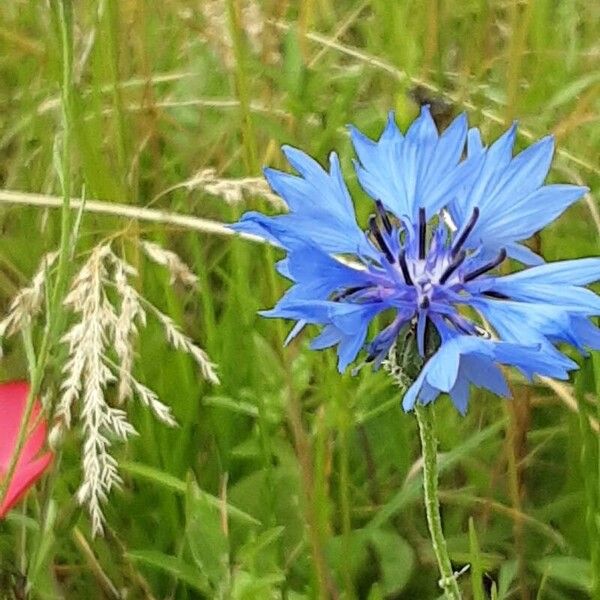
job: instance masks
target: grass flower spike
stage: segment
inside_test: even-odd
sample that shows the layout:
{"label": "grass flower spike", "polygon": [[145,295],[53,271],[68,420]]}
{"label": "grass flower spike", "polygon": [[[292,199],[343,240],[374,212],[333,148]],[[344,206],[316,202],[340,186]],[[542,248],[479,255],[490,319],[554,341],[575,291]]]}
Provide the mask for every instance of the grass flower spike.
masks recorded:
{"label": "grass flower spike", "polygon": [[[514,366],[528,379],[537,374],[563,379],[578,365],[555,348],[556,342],[566,342],[581,350],[600,347],[600,332],[588,318],[600,314],[600,298],[583,286],[600,279],[600,258],[589,258],[548,264],[521,243],[550,222],[584,194],[587,188],[563,184],[544,185],[553,153],[553,138],[547,137],[513,157],[516,129],[514,125],[488,148],[483,145],[477,129],[468,130],[467,118],[461,114],[440,136],[426,106],[404,135],[398,130],[392,113],[380,138],[375,142],[351,127],[351,136],[358,160],[354,165],[361,185],[374,204],[367,226],[360,227],[335,153],[331,153],[329,172],[297,148],[282,148],[298,176],[267,168],[264,173],[273,190],[285,200],[290,212],[273,218],[251,211],[232,227],[237,231],[262,235],[288,252],[277,269],[294,284],[274,308],[261,314],[298,321],[288,339],[292,338],[308,323],[324,327],[311,344],[315,350],[337,345],[339,371],[344,371],[362,349],[377,369],[393,348],[411,338],[423,364],[404,395],[403,406],[408,411],[418,402],[428,404],[441,393],[448,393],[459,412],[466,412],[470,383],[506,397],[510,394],[498,364]],[[528,267],[512,275],[500,276],[497,270],[509,257]],[[383,312],[388,324],[367,341],[370,323]]]}
{"label": "grass flower spike", "polygon": [[[42,475],[52,461],[53,455],[49,452],[39,455],[46,439],[46,422],[40,418],[41,405],[36,401],[29,424],[29,431],[11,480],[6,491],[5,499],[0,507],[0,518],[2,518],[15,506]],[[0,478],[5,477],[13,455],[29,391],[29,385],[25,382],[11,382],[0,385]]]}

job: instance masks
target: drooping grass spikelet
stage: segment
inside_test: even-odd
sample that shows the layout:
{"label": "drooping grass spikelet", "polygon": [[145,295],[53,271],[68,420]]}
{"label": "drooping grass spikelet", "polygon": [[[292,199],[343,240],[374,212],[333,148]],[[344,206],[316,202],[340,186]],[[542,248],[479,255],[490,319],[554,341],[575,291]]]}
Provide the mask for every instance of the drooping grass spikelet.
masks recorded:
{"label": "drooping grass spikelet", "polygon": [[176,253],[165,249],[155,243],[147,241],[142,241],[141,246],[148,258],[160,265],[164,266],[169,270],[171,277],[170,282],[173,283],[177,280],[191,287],[197,286],[198,278]]}
{"label": "drooping grass spikelet", "polygon": [[62,337],[69,349],[69,358],[63,369],[67,377],[62,386],[63,393],[57,413],[69,424],[71,420],[72,404],[78,400],[82,401],[80,415],[84,434],[83,453],[83,482],[76,495],[80,503],[86,504],[90,513],[94,533],[101,533],[104,519],[101,504],[114,486],[121,483],[116,460],[110,454],[111,436],[124,440],[136,431],[128,422],[124,411],[112,407],[106,402],[105,391],[108,385],[116,380],[106,361],[106,354],[111,332],[115,329],[118,317],[106,295],[103,284],[107,272],[104,261],[110,254],[110,246],[104,245],[94,249],[90,257],[74,280],[64,303],[81,319]]}
{"label": "drooping grass spikelet", "polygon": [[16,294],[10,305],[8,314],[0,323],[0,337],[9,336],[14,334],[20,331],[31,323],[33,319],[40,311],[44,302],[47,275],[58,257],[58,252],[51,252],[43,256],[43,257],[34,276],[31,281],[30,285],[23,288]]}
{"label": "drooping grass spikelet", "polygon": [[118,379],[118,398],[120,402],[132,396],[132,372],[134,360],[134,341],[138,334],[136,323],[138,320],[143,327],[146,323],[146,315],[139,300],[138,293],[128,282],[127,275],[137,275],[136,271],[112,253],[111,257],[114,264],[114,280],[117,292],[122,300],[114,332],[114,349],[120,364]]}
{"label": "drooping grass spikelet", "polygon": [[198,346],[187,336],[181,332],[181,331],[171,318],[157,310],[155,314],[163,326],[167,339],[175,349],[184,351],[192,356],[199,367],[202,375],[205,379],[214,384],[219,384],[219,379],[216,370],[216,366],[210,359],[204,350]]}
{"label": "drooping grass spikelet", "polygon": [[[218,383],[215,366],[204,352],[179,330],[170,318],[161,312],[138,292],[129,281],[139,274],[132,266],[113,252],[109,245],[102,245],[95,248],[73,281],[64,304],[78,317],[62,340],[68,346],[68,358],[63,369],[65,377],[61,385],[62,393],[57,409],[57,415],[67,427],[71,426],[75,406],[83,432],[83,481],[77,493],[77,499],[89,509],[94,533],[102,533],[104,518],[102,507],[112,489],[121,484],[117,461],[110,453],[114,441],[124,441],[136,432],[128,420],[124,406],[135,396],[157,419],[169,426],[175,426],[176,422],[169,408],[159,400],[155,392],[138,381],[134,375],[135,347],[140,327],[146,324],[146,307],[150,308],[165,330],[167,339],[174,347],[190,354],[199,365],[203,377],[212,383]],[[173,276],[189,283],[196,280],[188,267],[173,253],[163,250],[155,244],[148,244],[155,261],[168,267]],[[113,407],[109,387],[116,385],[116,400],[124,408]]]}
{"label": "drooping grass spikelet", "polygon": [[247,196],[260,196],[267,200],[269,204],[279,209],[285,208],[284,204],[278,196],[272,192],[264,178],[256,177],[232,178],[219,177],[215,169],[210,168],[201,170],[192,178],[186,182],[187,189],[201,189],[210,194],[219,197],[229,204],[238,204],[244,201]]}
{"label": "drooping grass spikelet", "polygon": [[[233,69],[235,65],[235,57],[230,36],[228,32],[226,3],[222,0],[207,0],[200,4],[202,15],[207,25],[204,29],[204,39],[213,52],[222,62],[227,69]],[[280,59],[280,52],[274,47],[266,47],[264,32],[266,21],[260,5],[256,0],[248,0],[241,3],[240,18],[242,27],[248,39],[250,50],[255,54],[261,54],[264,61],[269,64],[276,64]]]}

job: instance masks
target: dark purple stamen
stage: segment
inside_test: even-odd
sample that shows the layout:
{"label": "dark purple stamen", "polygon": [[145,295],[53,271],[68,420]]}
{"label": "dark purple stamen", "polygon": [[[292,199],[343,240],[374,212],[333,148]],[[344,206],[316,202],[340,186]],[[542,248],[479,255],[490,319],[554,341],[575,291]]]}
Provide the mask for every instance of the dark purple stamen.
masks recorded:
{"label": "dark purple stamen", "polygon": [[464,261],[466,257],[466,252],[462,249],[454,258],[440,278],[439,283],[444,284],[450,277],[459,267]]}
{"label": "dark purple stamen", "polygon": [[376,200],[375,202],[378,213],[381,219],[383,225],[388,235],[390,235],[393,230],[391,222],[385,208],[380,200]]}
{"label": "dark purple stamen", "polygon": [[350,287],[342,291],[337,292],[333,293],[331,297],[331,301],[339,301],[351,295],[364,289],[364,286],[357,286],[355,287]]}
{"label": "dark purple stamen", "polygon": [[468,282],[493,269],[500,265],[506,258],[507,254],[506,250],[503,248],[495,259],[472,272],[465,275],[463,281]]}
{"label": "dark purple stamen", "polygon": [[420,304],[420,308],[425,310],[429,308],[430,304],[430,300],[429,297],[425,296],[422,300]]}
{"label": "dark purple stamen", "polygon": [[454,244],[451,251],[452,256],[456,256],[466,241],[468,237],[472,231],[479,217],[480,211],[478,207],[474,207],[472,214],[464,229]]}
{"label": "dark purple stamen", "polygon": [[472,335],[475,331],[473,327],[469,327],[471,324],[467,321],[462,320],[458,318],[453,315],[448,315],[446,318],[450,323],[456,327],[456,329],[467,335]]}
{"label": "dark purple stamen", "polygon": [[405,250],[401,250],[399,257],[399,262],[402,273],[406,284],[409,285],[413,285],[413,281],[411,277],[409,272],[405,254]]}
{"label": "dark purple stamen", "polygon": [[383,236],[376,221],[376,217],[374,215],[370,215],[368,224],[370,233],[373,237],[377,243],[380,250],[385,256],[388,262],[392,264],[395,263],[395,258]]}
{"label": "dark purple stamen", "polygon": [[426,215],[425,208],[420,207],[419,210],[419,259],[424,261],[425,257],[426,233]]}
{"label": "dark purple stamen", "polygon": [[482,293],[484,294],[482,295],[487,296],[493,298],[502,300],[506,300],[510,298],[509,297],[499,292],[489,290]]}

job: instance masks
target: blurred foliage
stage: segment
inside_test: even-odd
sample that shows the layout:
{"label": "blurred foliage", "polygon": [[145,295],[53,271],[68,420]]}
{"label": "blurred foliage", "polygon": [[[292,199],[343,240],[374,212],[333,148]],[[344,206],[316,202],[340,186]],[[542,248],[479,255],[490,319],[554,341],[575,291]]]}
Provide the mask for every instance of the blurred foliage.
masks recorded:
{"label": "blurred foliage", "polygon": [[[338,376],[331,352],[308,352],[305,337],[283,350],[284,324],[260,320],[255,311],[271,305],[286,286],[271,267],[278,252],[246,242],[90,214],[84,216],[80,252],[108,238],[142,270],[144,292],[198,340],[219,365],[222,385],[213,389],[201,381],[189,357],[167,354],[157,326],[149,325],[140,342],[141,377],[172,407],[181,427],[169,431],[140,409],[134,421],[140,437],[120,451],[126,486],[110,498],[106,537],[91,539],[87,518],[72,498],[80,476],[75,432],[66,441],[51,489],[50,516],[40,532],[38,496],[0,525],[0,586],[6,598],[21,598],[26,570],[33,598],[211,598],[300,600],[304,598],[434,599],[440,596],[420,498],[418,441],[412,415],[402,414],[398,393],[380,372]],[[586,183],[597,196],[600,179],[599,62],[600,4],[581,0],[401,0],[201,1],[84,0],[74,3],[75,146],[71,186],[92,198],[160,208],[230,222],[249,208],[269,209],[259,196],[233,206],[185,182],[205,168],[215,168],[222,177],[258,176],[261,165],[285,166],[278,146],[290,142],[324,161],[330,149],[338,149],[363,218],[369,210],[353,174],[345,125],[350,122],[376,136],[391,108],[404,126],[419,112],[415,99],[434,103],[441,120],[464,109],[490,141],[515,117],[521,124],[520,148],[551,131],[559,146],[551,180]],[[599,417],[600,359],[592,357],[564,392],[579,403],[569,408],[554,389],[513,380],[514,401],[507,403],[482,393],[474,392],[467,418],[460,417],[445,398],[438,402],[442,458],[443,517],[456,570],[470,563],[472,570],[459,578],[466,599],[579,599],[600,593],[600,490],[598,434],[589,421]],[[46,2],[9,1],[0,6],[0,189],[60,194],[52,153],[60,139],[60,48]],[[0,215],[0,301],[4,308],[35,269],[42,254],[58,246],[59,217],[49,210],[3,205]],[[549,259],[598,255],[598,228],[589,205],[582,201],[532,242]],[[201,282],[198,294],[172,286],[166,272],[139,262],[133,242],[142,235],[175,250],[192,265]],[[18,340],[7,343],[0,367],[3,380],[26,376],[26,361]],[[61,357],[56,356],[49,379],[57,384]]]}

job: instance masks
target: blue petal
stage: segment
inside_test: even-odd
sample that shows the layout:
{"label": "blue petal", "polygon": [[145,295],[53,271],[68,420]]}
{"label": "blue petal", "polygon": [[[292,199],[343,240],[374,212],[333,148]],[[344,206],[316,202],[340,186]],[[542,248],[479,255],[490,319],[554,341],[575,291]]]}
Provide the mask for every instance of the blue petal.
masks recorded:
{"label": "blue petal", "polygon": [[429,105],[422,105],[421,112],[419,117],[413,121],[406,134],[406,140],[417,146],[423,146],[432,148],[438,140],[438,133],[437,128],[431,114]]}
{"label": "blue petal", "polygon": [[389,112],[387,124],[378,142],[373,141],[353,126],[349,126],[350,135],[356,153],[361,164],[369,171],[386,176],[388,174],[380,172],[383,162],[379,160],[378,152],[385,149],[390,155],[392,159],[394,155],[393,148],[398,146],[402,143],[403,137],[395,122],[395,116],[393,112]]}
{"label": "blue petal", "polygon": [[287,258],[282,259],[276,263],[276,269],[279,274],[288,279],[292,279],[291,275],[289,271],[289,262]]}
{"label": "blue petal", "polygon": [[566,370],[576,368],[576,363],[560,354],[550,343],[549,338],[565,341],[577,347],[579,343],[571,328],[571,313],[563,308],[541,303],[522,303],[505,300],[500,301],[477,298],[472,303],[484,316],[504,340],[529,345],[539,344],[544,351],[550,355],[558,354],[561,358],[556,357],[557,374],[549,375],[558,378],[565,378]]}
{"label": "blue petal", "polygon": [[265,217],[260,222],[254,212],[249,220],[245,215],[240,222],[250,220],[253,233],[258,232],[269,236],[287,248],[293,239],[311,240],[329,252],[340,253],[354,253],[359,252],[366,256],[372,256],[374,251],[357,224],[353,207],[349,193],[343,180],[338,157],[334,152],[330,156],[330,172],[325,171],[314,159],[299,150],[285,145],[283,150],[290,163],[301,176],[294,175],[269,168],[264,169],[265,177],[273,190],[284,199],[290,210],[290,214],[269,219]]}
{"label": "blue petal", "polygon": [[[421,395],[424,382],[425,374],[423,369],[413,384],[409,388],[405,393],[402,400],[402,405],[403,409],[407,412],[413,409],[416,402]],[[432,357],[429,362],[434,358]]]}
{"label": "blue petal", "polygon": [[496,360],[500,363],[515,366],[520,370],[530,379],[536,374],[563,380],[568,379],[568,371],[578,369],[578,365],[573,361],[562,354],[552,346],[546,346],[530,347],[508,343],[500,342],[496,343],[495,354]]}
{"label": "blue petal", "polygon": [[397,127],[394,120],[394,114],[390,112],[387,125],[377,142],[372,141],[355,128],[350,128],[351,138],[360,163],[355,162],[355,169],[361,185],[366,192],[374,199],[380,200],[387,209],[401,218],[407,211],[408,201],[404,184],[399,175],[399,168],[400,152],[404,139]]}
{"label": "blue petal", "polygon": [[482,141],[481,136],[479,129],[475,128],[471,128],[468,132],[467,137],[467,156],[476,156],[484,153],[485,148]]}
{"label": "blue petal", "polygon": [[370,342],[367,348],[369,356],[373,361],[373,367],[376,371],[383,361],[388,355],[390,349],[396,340],[401,329],[412,317],[414,310],[398,311],[392,323],[376,335],[374,339]]}
{"label": "blue petal", "polygon": [[434,177],[437,172],[444,172],[454,168],[460,161],[465,148],[465,143],[468,126],[467,115],[463,113],[452,121],[440,137],[436,147],[426,175]]}
{"label": "blue petal", "polygon": [[[450,392],[457,407],[463,413],[466,409],[465,392],[467,381],[485,387],[503,395],[509,395],[509,391],[501,375],[496,369],[495,362],[515,366],[531,377],[534,373],[562,378],[567,378],[566,368],[577,368],[576,364],[564,357],[550,346],[552,351],[548,352],[539,345],[525,345],[493,341],[471,336],[458,335],[444,342],[438,351],[427,362],[414,383],[405,394],[402,407],[407,411],[412,409],[418,400],[425,402],[436,395],[428,386],[438,392]],[[427,389],[426,397],[422,396]]]}
{"label": "blue petal", "polygon": [[229,228],[239,233],[243,233],[255,235],[266,240],[272,244],[278,246],[282,245],[278,237],[271,229],[270,223],[271,219],[263,214],[253,211],[249,211],[243,215],[238,222],[228,225]]}
{"label": "blue petal", "polygon": [[500,240],[522,240],[528,238],[554,220],[572,204],[579,199],[589,190],[585,187],[563,184],[553,184],[544,186],[524,197],[515,200],[501,194],[497,198],[497,205],[493,207],[481,218],[476,227],[477,234],[484,240],[490,238]]}
{"label": "blue petal", "polygon": [[600,350],[600,329],[587,319],[579,316],[573,316],[571,319],[571,324],[574,335],[579,342],[581,349],[589,348],[593,350]]}
{"label": "blue petal", "polygon": [[423,310],[419,310],[418,314],[417,323],[417,346],[418,352],[421,357],[425,357],[425,339],[427,319],[427,311]]}
{"label": "blue petal", "polygon": [[570,285],[563,285],[534,283],[523,280],[514,281],[505,281],[509,278],[498,278],[489,286],[490,290],[506,295],[512,299],[527,302],[553,305],[569,311],[574,311],[589,315],[600,315],[600,297],[588,289]]}
{"label": "blue petal", "polygon": [[485,388],[500,396],[506,397],[510,397],[511,393],[503,374],[496,365],[486,360],[482,360],[476,355],[466,355],[461,358],[461,369],[471,382],[478,387]]}
{"label": "blue petal", "polygon": [[467,376],[459,374],[456,381],[449,394],[454,405],[462,416],[466,415],[470,388],[470,383]]}
{"label": "blue petal", "polygon": [[316,246],[299,244],[290,250],[286,262],[286,268],[289,278],[295,282],[298,290],[295,294],[298,298],[315,299],[326,299],[333,291],[347,288],[362,287],[373,285],[375,278],[366,270],[351,267],[330,256]]}
{"label": "blue petal", "polygon": [[332,303],[335,305],[331,309],[329,315],[332,323],[346,334],[351,335],[360,330],[364,325],[368,325],[371,320],[380,312],[389,307],[384,303],[378,303],[358,304]]}
{"label": "blue petal", "polygon": [[419,207],[425,208],[428,216],[435,214],[460,188],[465,187],[479,169],[479,163],[469,160],[461,162],[467,130],[466,116],[462,115],[455,119],[443,135],[439,136],[428,107],[424,106],[404,138],[394,123],[392,113],[384,132],[377,142],[373,142],[351,127],[351,137],[360,162],[354,164],[361,185],[372,198],[381,200],[385,207],[401,219],[414,225],[417,221]]}
{"label": "blue petal", "polygon": [[541,265],[512,274],[506,276],[502,278],[502,282],[519,282],[527,285],[533,283],[560,285],[566,284],[571,285],[586,285],[600,280],[600,258],[591,258],[586,258],[555,262]]}
{"label": "blue petal", "polygon": [[[454,198],[459,197],[464,194],[464,190],[468,190],[472,182],[477,176],[483,162],[483,155],[479,157],[469,157],[461,162],[445,177],[440,178],[438,174],[433,175],[424,182],[424,190],[421,196],[422,200],[421,205],[426,207],[428,216],[434,214],[450,203]],[[461,223],[468,219],[469,215],[464,218],[459,218],[451,211],[455,223]]]}
{"label": "blue petal", "polygon": [[[511,160],[516,134],[516,124],[514,124],[501,136],[484,152],[485,158],[481,171],[468,195],[468,199],[465,203],[467,210],[463,213],[463,217],[468,217],[475,206],[480,207],[481,211],[485,208],[489,208],[494,201],[488,194],[496,185],[505,168],[507,167]],[[475,156],[481,152],[474,152]],[[470,138],[469,143],[473,143]]]}
{"label": "blue petal", "polygon": [[514,157],[502,174],[494,190],[490,190],[491,195],[500,193],[507,197],[524,196],[534,191],[542,185],[547,175],[552,159],[554,148],[554,136],[547,136],[524,150]]}
{"label": "blue petal", "polygon": [[290,213],[273,217],[269,217],[257,212],[248,212],[236,223],[229,226],[236,231],[258,235],[281,247],[288,249],[301,245],[318,245],[324,252],[358,254],[376,259],[380,256],[367,240],[364,234],[356,225],[350,225],[330,220],[329,215],[303,215],[299,213]]}
{"label": "blue petal", "polygon": [[335,152],[331,152],[329,156],[330,172],[325,171],[318,162],[304,152],[290,146],[283,146],[282,150],[289,162],[312,188],[321,193],[313,200],[318,204],[322,205],[326,203],[325,209],[337,214],[343,219],[355,213],[349,193],[341,175],[339,160]]}
{"label": "blue petal", "polygon": [[326,325],[323,329],[320,334],[311,340],[310,349],[319,350],[327,348],[339,343],[342,336],[341,330],[332,325]]}
{"label": "blue petal", "polygon": [[506,247],[509,255],[526,264],[538,264],[542,261],[527,249],[514,243],[527,238],[555,219],[569,206],[583,195],[588,188],[566,185],[543,185],[551,162],[554,145],[553,137],[549,136],[532,145],[513,158],[512,153],[516,132],[516,123],[489,148],[484,150],[477,130],[471,130],[468,135],[468,157],[485,157],[483,165],[473,184],[469,188],[460,190],[458,198],[450,198],[449,212],[458,225],[469,219],[475,206],[480,210],[479,219],[464,247],[474,248],[482,245],[496,251],[501,247]]}
{"label": "blue petal", "polygon": [[319,300],[294,302],[289,300],[286,294],[273,309],[266,311],[260,311],[260,315],[271,318],[281,318],[294,319],[305,323],[321,324],[326,326],[320,336],[313,340],[313,348],[323,348],[338,343],[338,367],[341,373],[354,360],[364,344],[370,322],[378,313],[387,308],[386,303],[354,304]]}
{"label": "blue petal", "polygon": [[284,296],[273,309],[267,310],[259,311],[260,315],[267,318],[281,318],[298,320],[302,320],[312,324],[324,324],[330,322],[329,313],[331,306],[336,303],[325,301],[292,301]]}
{"label": "blue petal", "polygon": [[[511,258],[529,266],[532,265],[540,265],[544,263],[543,258],[524,245],[515,243],[504,244],[507,251],[507,255]],[[497,247],[493,249],[497,250]]]}
{"label": "blue petal", "polygon": [[300,320],[294,325],[288,334],[284,342],[284,347],[288,345],[304,328],[307,324],[306,321]]}
{"label": "blue petal", "polygon": [[360,328],[352,334],[343,336],[338,347],[338,372],[343,373],[349,365],[353,362],[365,343],[368,327],[368,323],[361,323]]}
{"label": "blue petal", "polygon": [[368,323],[365,324],[361,323],[358,330],[348,335],[334,325],[328,325],[323,330],[311,343],[311,348],[317,350],[323,349],[338,344],[338,369],[340,373],[344,372],[348,365],[353,362],[364,344],[368,327]]}
{"label": "blue petal", "polygon": [[443,392],[448,392],[453,386],[457,376],[458,372],[460,354],[453,346],[453,342],[441,347],[443,348],[436,354],[437,358],[426,370],[427,376],[427,380],[430,385]]}

